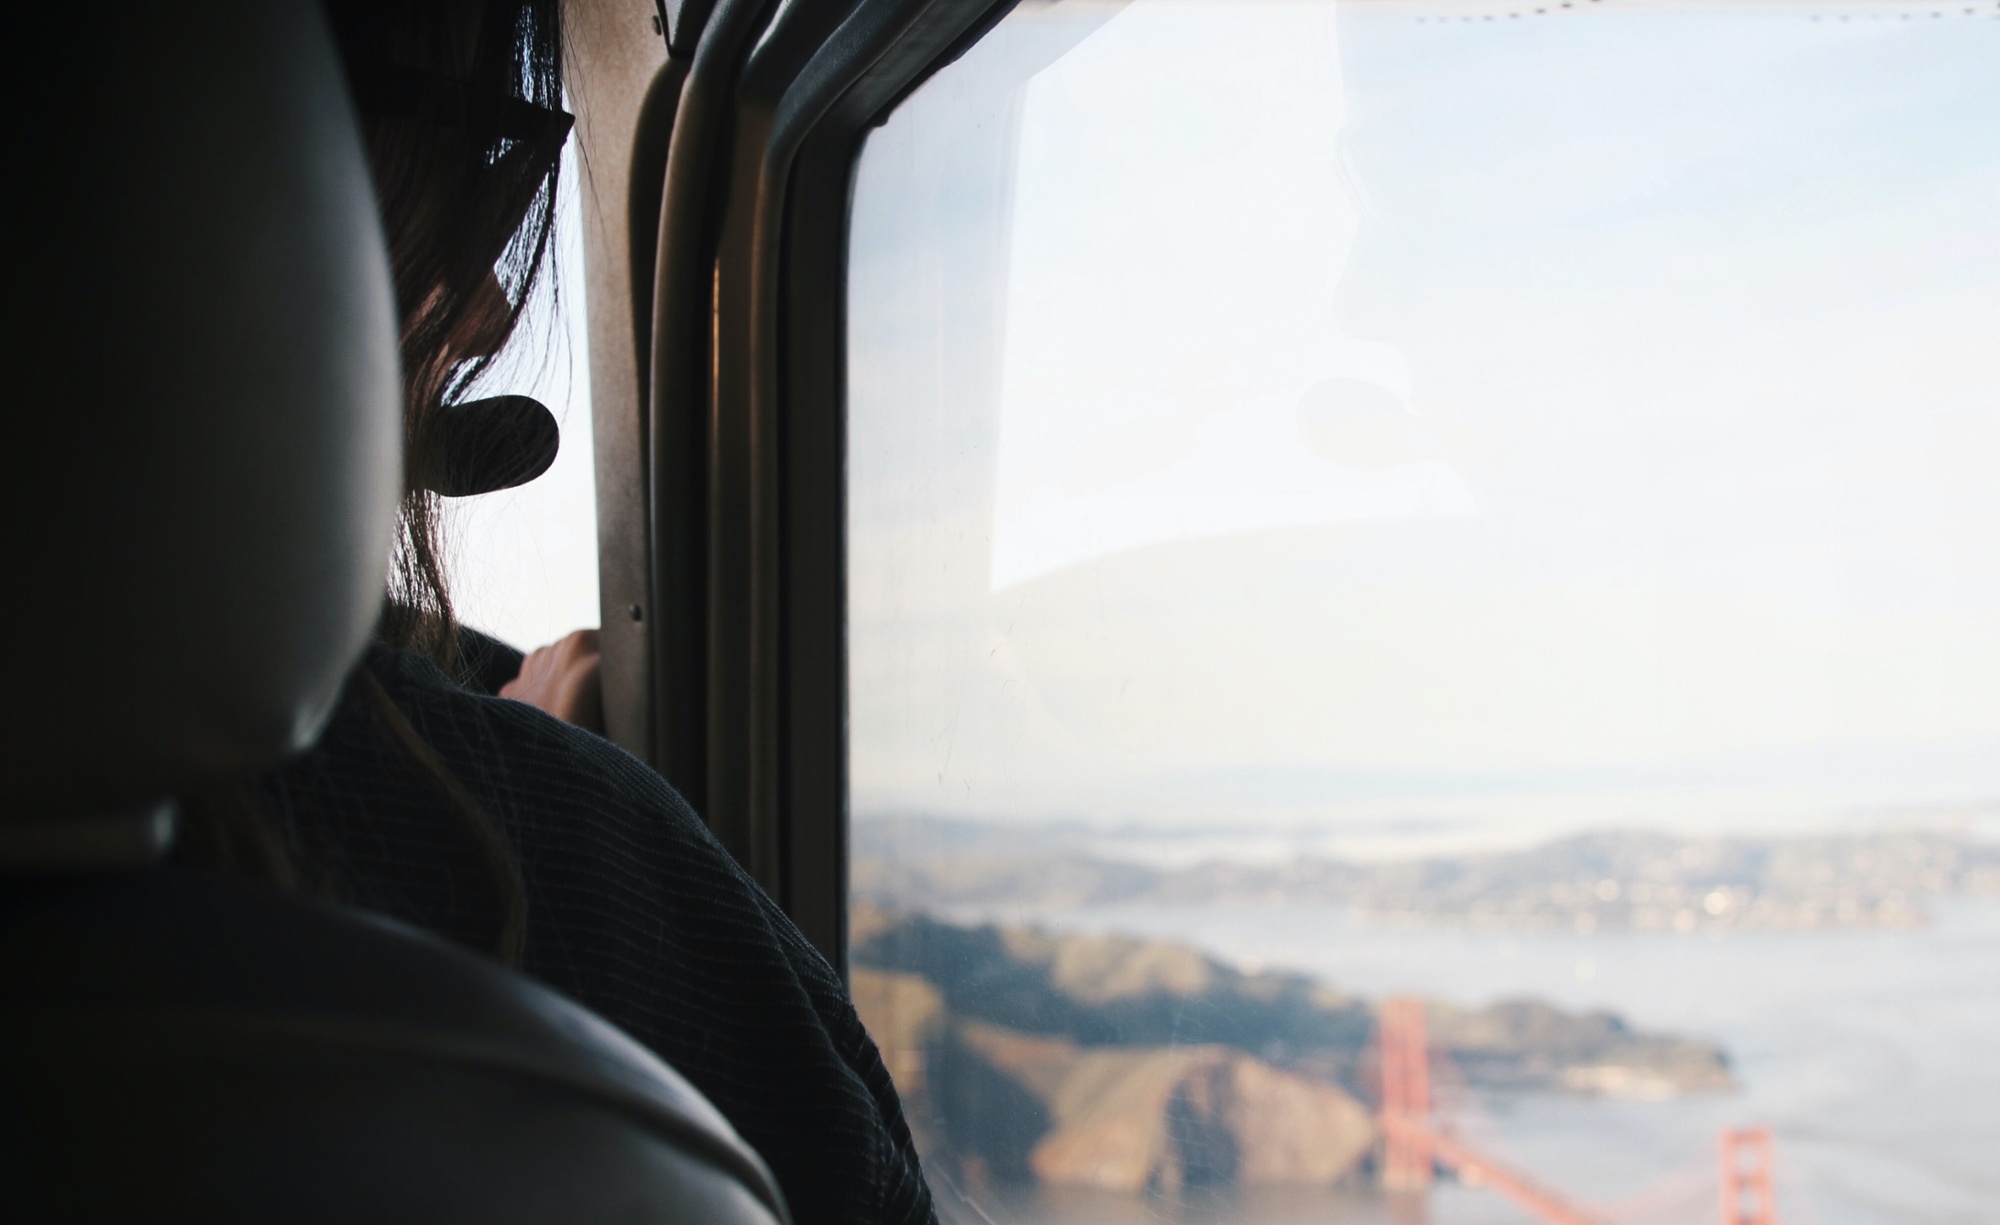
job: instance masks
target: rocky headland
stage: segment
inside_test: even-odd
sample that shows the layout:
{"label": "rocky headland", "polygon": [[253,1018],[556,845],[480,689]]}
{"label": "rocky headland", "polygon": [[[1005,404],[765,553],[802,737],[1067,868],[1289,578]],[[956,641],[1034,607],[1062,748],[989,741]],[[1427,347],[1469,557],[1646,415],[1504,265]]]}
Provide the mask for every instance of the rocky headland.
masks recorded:
{"label": "rocky headland", "polygon": [[[1376,1133],[1369,1108],[1374,1005],[1294,973],[1241,971],[1179,944],[1114,936],[1059,934],[1032,928],[958,925],[864,905],[855,912],[852,938],[854,998],[901,1091],[926,1159],[964,1179],[1090,1186],[1127,1192],[1219,1183],[1330,1186],[1357,1175],[1372,1150]],[[1512,1001],[1474,1009],[1429,1000],[1425,1016],[1443,1080],[1499,1088],[1653,1097],[1730,1088],[1728,1059],[1717,1047],[1689,1039],[1637,1033],[1611,1013],[1572,1014],[1535,1001]]]}

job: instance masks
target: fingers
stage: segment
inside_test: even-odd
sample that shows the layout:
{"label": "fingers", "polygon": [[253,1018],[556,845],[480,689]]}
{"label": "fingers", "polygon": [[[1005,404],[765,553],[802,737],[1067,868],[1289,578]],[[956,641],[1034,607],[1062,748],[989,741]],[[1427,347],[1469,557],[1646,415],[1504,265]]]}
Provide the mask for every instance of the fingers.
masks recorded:
{"label": "fingers", "polygon": [[599,633],[593,628],[573,632],[557,642],[534,650],[525,658],[518,676],[500,689],[500,696],[533,705],[556,717],[594,731],[602,731],[601,656]]}

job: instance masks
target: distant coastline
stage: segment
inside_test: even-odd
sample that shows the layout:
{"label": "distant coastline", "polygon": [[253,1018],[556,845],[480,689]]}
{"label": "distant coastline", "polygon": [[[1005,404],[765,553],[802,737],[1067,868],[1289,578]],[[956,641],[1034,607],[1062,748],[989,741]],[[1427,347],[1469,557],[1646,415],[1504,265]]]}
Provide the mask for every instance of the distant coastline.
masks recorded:
{"label": "distant coastline", "polygon": [[1950,830],[1788,836],[1694,837],[1646,831],[1610,830],[1568,836],[1525,849],[1366,862],[1303,853],[1279,864],[1215,860],[1166,868],[1112,857],[1079,831],[1037,829],[1032,835],[1001,823],[904,816],[856,819],[852,879],[856,899],[892,909],[1009,906],[1070,909],[1123,904],[1338,906],[1373,924],[1541,930],[1693,932],[1912,929],[1929,924],[1931,900],[1949,895],[2000,896],[2000,847]]}

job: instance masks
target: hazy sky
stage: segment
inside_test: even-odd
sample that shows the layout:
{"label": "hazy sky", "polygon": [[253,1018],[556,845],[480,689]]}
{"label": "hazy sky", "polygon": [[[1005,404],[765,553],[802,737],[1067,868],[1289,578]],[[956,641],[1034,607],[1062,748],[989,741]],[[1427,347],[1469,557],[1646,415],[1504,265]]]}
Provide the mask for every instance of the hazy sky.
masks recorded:
{"label": "hazy sky", "polygon": [[1515,831],[1611,821],[1687,824],[1787,821],[1858,808],[2000,797],[2000,235],[2000,21],[1874,19],[1867,10],[1600,11],[1492,23],[1428,20],[1306,0],[1073,1],[1024,9],[903,107],[863,154],[850,287],[853,768],[857,809],[1198,822],[1462,820]]}
{"label": "hazy sky", "polygon": [[533,394],[552,410],[561,427],[561,446],[552,469],[522,488],[449,503],[448,526],[458,611],[465,622],[525,649],[549,642],[573,629],[598,625],[599,616],[594,486],[581,231],[578,219],[574,141],[566,152],[557,226],[556,295],[536,297],[523,327],[528,330],[513,354],[505,355],[488,381],[491,393]]}

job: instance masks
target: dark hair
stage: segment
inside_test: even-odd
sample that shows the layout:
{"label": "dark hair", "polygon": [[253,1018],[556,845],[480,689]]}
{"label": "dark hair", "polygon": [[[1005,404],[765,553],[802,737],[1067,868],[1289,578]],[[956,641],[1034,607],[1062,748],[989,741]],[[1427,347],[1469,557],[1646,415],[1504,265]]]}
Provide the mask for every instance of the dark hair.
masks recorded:
{"label": "dark hair", "polygon": [[445,463],[440,422],[446,407],[476,380],[515,331],[537,282],[548,282],[560,155],[569,120],[562,112],[562,43],[558,0],[326,0],[327,12],[346,63],[373,171],[398,299],[405,392],[406,482],[381,638],[417,650],[456,673],[456,626],[444,564],[439,479]]}

